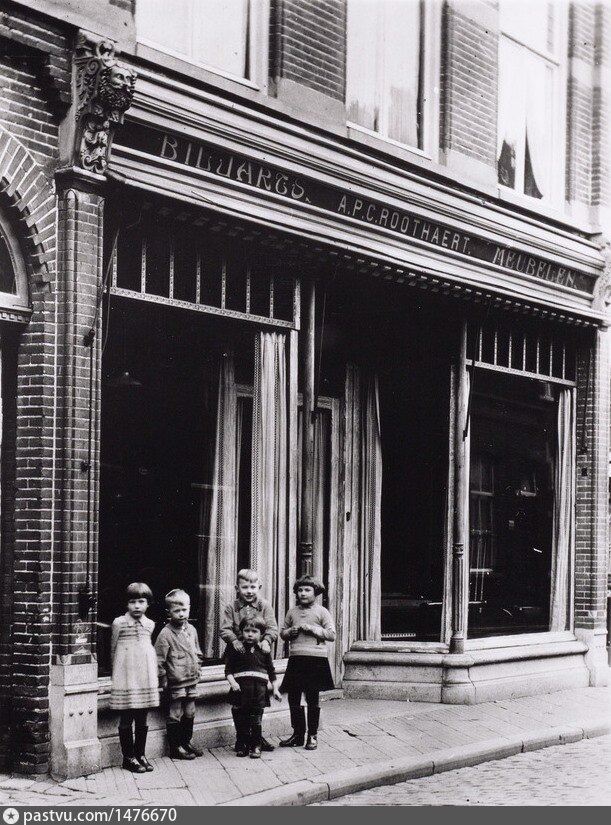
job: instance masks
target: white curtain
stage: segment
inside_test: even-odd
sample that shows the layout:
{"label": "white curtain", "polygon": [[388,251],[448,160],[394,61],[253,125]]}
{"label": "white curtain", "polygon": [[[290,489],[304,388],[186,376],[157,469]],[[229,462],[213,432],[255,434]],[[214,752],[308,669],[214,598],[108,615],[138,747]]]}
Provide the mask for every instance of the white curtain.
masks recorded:
{"label": "white curtain", "polygon": [[381,640],[381,501],[382,479],[382,452],[379,401],[379,387],[377,375],[369,373],[363,382],[363,393],[361,409],[361,427],[360,496],[361,500],[359,534],[360,532],[359,575],[360,580],[358,620],[360,637],[372,641]]}
{"label": "white curtain", "polygon": [[251,546],[251,564],[258,571],[263,587],[263,596],[272,602],[278,618],[282,623],[286,609],[287,573],[287,504],[288,426],[286,345],[285,334],[263,332],[256,338],[255,357],[255,373],[253,407],[252,467]]}
{"label": "white curtain", "polygon": [[555,492],[551,578],[550,623],[550,631],[562,631],[567,628],[568,618],[569,586],[569,570],[571,562],[574,537],[573,528],[573,511],[575,495],[574,469],[575,463],[574,424],[574,392],[570,389],[563,389],[560,393],[558,404],[557,429],[557,451],[555,473]]}
{"label": "white curtain", "polygon": [[[202,612],[202,626],[204,655],[209,658],[216,658],[220,656],[219,624],[223,606],[233,598],[236,571],[239,453],[241,426],[241,408],[237,402],[234,361],[233,353],[225,353],[220,363],[213,473],[211,485],[204,485],[202,492],[202,510],[203,522],[199,538],[199,564]],[[207,517],[205,503],[209,491],[210,508],[208,524],[204,523]]]}

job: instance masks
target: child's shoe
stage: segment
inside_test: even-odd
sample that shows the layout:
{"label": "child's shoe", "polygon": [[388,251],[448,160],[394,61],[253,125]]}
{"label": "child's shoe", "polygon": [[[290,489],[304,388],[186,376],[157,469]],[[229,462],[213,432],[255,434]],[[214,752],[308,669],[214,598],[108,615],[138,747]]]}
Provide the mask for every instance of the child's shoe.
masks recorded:
{"label": "child's shoe", "polygon": [[293,734],[287,739],[280,741],[279,747],[300,747],[304,745],[306,727],[305,718],[305,710],[302,706],[290,708],[290,719],[293,730]]}
{"label": "child's shoe", "polygon": [[145,756],[145,750],[148,730],[148,726],[136,726],[134,740],[134,753],[137,760],[146,772],[151,772],[154,770],[151,764]]}
{"label": "child's shoe", "polygon": [[250,754],[249,754],[251,759],[260,759],[261,757],[261,746],[259,745],[255,745],[250,748]]}
{"label": "child's shoe", "polygon": [[248,743],[243,741],[239,741],[235,746],[236,756],[241,757],[247,757],[249,754],[249,747]]}
{"label": "child's shoe", "polygon": [[204,751],[194,745],[193,745],[191,741],[193,733],[194,719],[183,716],[181,720],[181,724],[183,735],[182,745],[186,751],[196,757],[200,757],[204,755]]}
{"label": "child's shoe", "polygon": [[170,758],[178,760],[191,760],[195,759],[195,755],[187,751],[184,747],[182,740],[182,730],[179,722],[169,722],[167,725],[167,733],[170,750]]}
{"label": "child's shoe", "polygon": [[308,706],[307,713],[307,722],[308,732],[307,741],[305,747],[306,750],[317,750],[317,737],[320,715],[320,706]]}
{"label": "child's shoe", "polygon": [[119,727],[119,736],[123,757],[122,768],[133,773],[145,773],[145,769],[136,758],[134,754],[134,740],[131,724],[129,727]]}

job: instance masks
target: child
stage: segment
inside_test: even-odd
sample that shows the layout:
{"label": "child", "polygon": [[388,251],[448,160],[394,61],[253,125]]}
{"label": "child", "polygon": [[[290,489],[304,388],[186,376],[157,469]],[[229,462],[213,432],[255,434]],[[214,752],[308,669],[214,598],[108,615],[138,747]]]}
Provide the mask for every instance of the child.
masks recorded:
{"label": "child", "polygon": [[129,585],[126,591],[127,613],[114,619],[112,624],[111,655],[112,669],[111,708],[120,711],[119,736],[123,758],[123,768],[134,773],[150,772],[154,769],[145,756],[145,749],[148,729],[146,725],[148,709],[159,705],[159,696],[156,657],[151,638],[155,625],[145,614],[153,599],[151,589],[144,582],[136,582]]}
{"label": "child", "polygon": [[315,597],[324,591],[324,587],[317,579],[306,575],[298,579],[292,588],[297,597],[297,605],[288,611],[280,635],[285,640],[290,640],[290,649],[288,665],[280,690],[288,695],[291,723],[293,730],[292,736],[280,742],[280,747],[295,747],[304,745],[306,722],[304,709],[301,705],[301,694],[305,693],[307,708],[307,738],[306,749],[314,751],[317,747],[317,736],[320,713],[319,700],[319,691],[334,689],[334,684],[328,660],[327,641],[335,641],[335,630],[330,613],[322,606],[315,603]]}
{"label": "child", "polygon": [[[223,619],[221,626],[221,637],[228,647],[226,653],[232,649],[240,653],[244,651],[243,645],[239,635],[239,626],[242,619],[258,617],[262,618],[265,626],[262,630],[261,650],[265,653],[269,653],[278,636],[278,628],[273,609],[269,602],[260,597],[259,593],[261,586],[257,571],[245,568],[238,571],[235,588],[236,592],[236,599],[225,607]],[[233,706],[232,713],[236,730],[236,734],[242,725],[240,708]],[[261,749],[265,752],[270,752],[274,750],[274,746],[262,737]],[[238,744],[236,738],[236,750]]]}
{"label": "child", "polygon": [[193,732],[195,709],[195,700],[203,656],[199,644],[195,628],[188,622],[190,610],[190,596],[182,589],[175,589],[166,594],[165,601],[169,620],[160,633],[155,644],[161,685],[167,684],[170,696],[170,701],[166,726],[171,759],[190,760],[203,755],[203,751],[191,744]]}
{"label": "child", "polygon": [[266,629],[266,623],[261,616],[243,617],[239,625],[239,630],[242,640],[242,652],[232,647],[227,653],[225,673],[231,688],[231,699],[234,710],[239,710],[236,727],[237,733],[236,756],[243,757],[260,758],[262,747],[261,726],[264,708],[270,705],[267,693],[267,681],[271,681],[274,697],[281,702],[281,696],[278,690],[276,675],[270,651],[263,651],[262,637]]}

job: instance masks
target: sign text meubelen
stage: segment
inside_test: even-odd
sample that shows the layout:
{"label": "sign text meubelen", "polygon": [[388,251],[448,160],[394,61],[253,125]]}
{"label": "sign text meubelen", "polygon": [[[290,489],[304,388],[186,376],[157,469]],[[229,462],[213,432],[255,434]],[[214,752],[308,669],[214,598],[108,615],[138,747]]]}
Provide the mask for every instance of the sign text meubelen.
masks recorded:
{"label": "sign text meubelen", "polygon": [[509,244],[500,244],[466,233],[461,230],[390,205],[350,193],[337,187],[286,171],[271,164],[256,160],[183,136],[132,123],[123,130],[120,138],[123,145],[136,150],[256,189],[276,195],[296,203],[306,203],[341,216],[381,228],[431,246],[437,247],[492,264],[504,270],[523,274],[592,294],[595,280],[593,275],[562,266],[538,256],[514,249]]}

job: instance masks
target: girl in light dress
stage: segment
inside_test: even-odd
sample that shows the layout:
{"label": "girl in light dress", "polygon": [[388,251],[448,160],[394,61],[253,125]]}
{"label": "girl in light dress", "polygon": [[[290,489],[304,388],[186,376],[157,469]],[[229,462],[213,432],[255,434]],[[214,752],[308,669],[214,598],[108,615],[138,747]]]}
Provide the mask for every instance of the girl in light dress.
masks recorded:
{"label": "girl in light dress", "polygon": [[156,624],[144,615],[154,598],[149,586],[142,582],[136,582],[129,585],[126,591],[127,612],[113,620],[112,627],[111,656],[112,665],[111,708],[120,711],[119,736],[123,758],[123,768],[134,773],[142,773],[154,770],[145,755],[148,728],[146,724],[148,709],[159,705],[157,661],[151,637]]}

